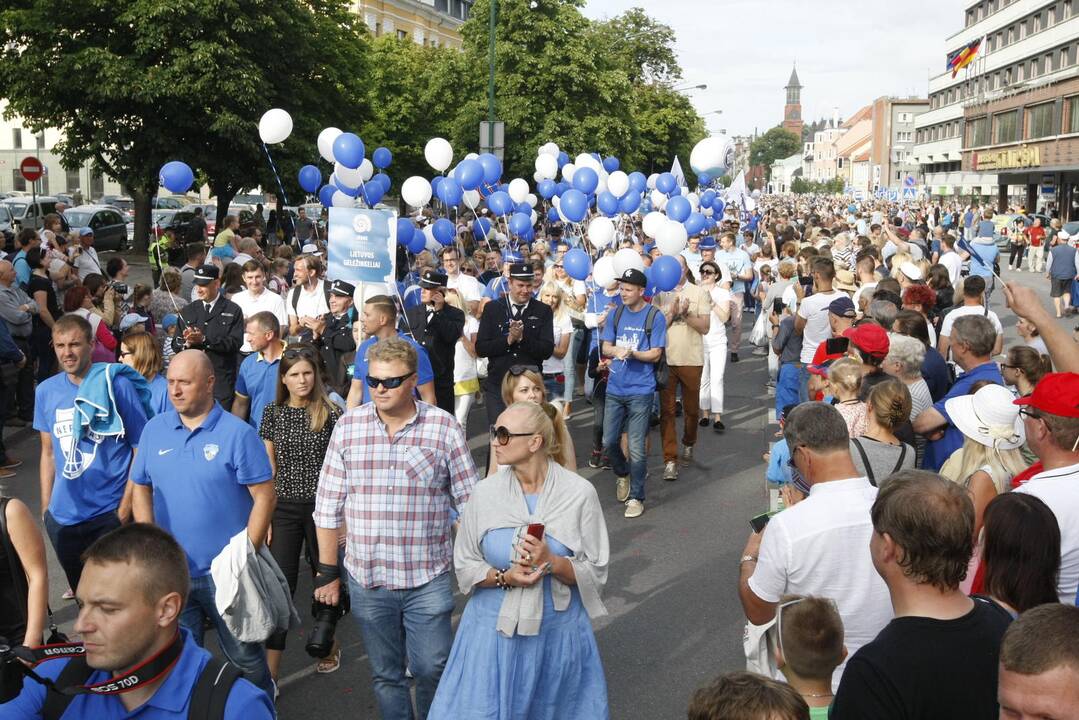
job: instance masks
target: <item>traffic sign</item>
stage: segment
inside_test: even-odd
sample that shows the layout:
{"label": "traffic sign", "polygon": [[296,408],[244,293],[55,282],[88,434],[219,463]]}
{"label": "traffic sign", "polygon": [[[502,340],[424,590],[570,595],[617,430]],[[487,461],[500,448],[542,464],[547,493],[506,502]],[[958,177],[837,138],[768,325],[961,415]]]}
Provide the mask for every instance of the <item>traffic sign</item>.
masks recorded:
{"label": "traffic sign", "polygon": [[41,178],[44,174],[44,168],[41,162],[35,157],[29,156],[20,161],[20,172],[24,179],[30,182],[35,182]]}
{"label": "traffic sign", "polygon": [[902,196],[904,200],[916,200],[916,192],[914,188],[908,186],[903,189],[903,194]]}
{"label": "traffic sign", "polygon": [[915,186],[915,178],[911,175],[907,175],[904,179],[904,186],[909,188]]}

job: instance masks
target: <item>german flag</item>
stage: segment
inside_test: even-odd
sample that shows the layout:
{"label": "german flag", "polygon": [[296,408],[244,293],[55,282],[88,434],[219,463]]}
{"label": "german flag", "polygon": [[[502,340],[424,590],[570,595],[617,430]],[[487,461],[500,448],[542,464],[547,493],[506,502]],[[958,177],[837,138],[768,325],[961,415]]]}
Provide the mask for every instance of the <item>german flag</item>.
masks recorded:
{"label": "german flag", "polygon": [[980,38],[953,52],[948,54],[947,59],[947,69],[952,70],[952,78],[956,77],[959,71],[973,61],[976,55],[979,50],[984,38]]}

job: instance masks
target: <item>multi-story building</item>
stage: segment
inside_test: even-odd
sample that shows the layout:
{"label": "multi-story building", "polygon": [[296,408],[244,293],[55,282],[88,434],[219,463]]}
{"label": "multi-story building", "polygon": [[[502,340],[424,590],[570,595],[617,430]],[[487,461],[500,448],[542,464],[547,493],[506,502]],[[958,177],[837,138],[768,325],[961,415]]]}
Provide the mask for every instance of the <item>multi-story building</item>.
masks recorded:
{"label": "multi-story building", "polygon": [[848,129],[840,124],[837,108],[833,114],[833,119],[827,127],[815,133],[812,145],[812,159],[810,173],[806,176],[807,180],[818,182],[824,182],[836,179],[838,172],[838,160],[837,141]]}
{"label": "multi-story building", "polygon": [[803,157],[801,151],[787,158],[779,159],[773,162],[768,187],[768,193],[791,193],[791,186],[795,179],[802,176]]}
{"label": "multi-story building", "polygon": [[421,45],[461,47],[460,27],[470,14],[473,0],[352,0],[351,9],[361,16],[373,36],[389,35],[411,40]]}
{"label": "multi-story building", "polygon": [[797,75],[796,68],[792,68],[792,73],[785,88],[786,95],[782,127],[792,132],[800,139],[802,138],[803,121],[801,115],[800,92],[803,88]]}
{"label": "multi-story building", "polygon": [[867,105],[860,109],[840,126],[845,132],[835,141],[836,159],[836,176],[842,178],[846,186],[852,190],[864,194],[869,190],[870,175],[868,171],[870,153],[872,141],[873,113],[873,106]]}
{"label": "multi-story building", "polygon": [[930,107],[926,98],[910,98],[880,97],[872,103],[872,149],[870,155],[872,185],[878,188],[898,189],[903,187],[905,179],[909,175],[917,179],[921,167],[914,160],[917,118]]}

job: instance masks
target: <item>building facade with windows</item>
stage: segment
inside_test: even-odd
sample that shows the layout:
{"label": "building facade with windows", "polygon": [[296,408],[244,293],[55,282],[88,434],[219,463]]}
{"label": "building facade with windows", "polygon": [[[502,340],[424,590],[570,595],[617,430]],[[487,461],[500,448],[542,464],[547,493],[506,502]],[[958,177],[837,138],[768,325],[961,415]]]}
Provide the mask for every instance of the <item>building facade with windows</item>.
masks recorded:
{"label": "building facade with windows", "polygon": [[471,13],[473,0],[352,0],[351,9],[362,17],[370,33],[375,37],[389,35],[413,41],[421,45],[460,48],[462,43],[459,28]]}
{"label": "building facade with windows", "polygon": [[929,109],[929,101],[923,98],[880,97],[872,103],[872,147],[869,160],[872,174],[871,185],[875,188],[901,189],[905,179],[909,174],[916,178],[921,170],[914,157],[917,118]]}

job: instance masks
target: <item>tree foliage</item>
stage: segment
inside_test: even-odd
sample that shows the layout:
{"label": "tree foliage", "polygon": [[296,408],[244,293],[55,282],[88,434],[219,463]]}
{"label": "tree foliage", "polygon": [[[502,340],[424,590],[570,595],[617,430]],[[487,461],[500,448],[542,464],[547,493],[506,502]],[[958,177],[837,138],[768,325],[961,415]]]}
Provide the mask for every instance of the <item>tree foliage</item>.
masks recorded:
{"label": "tree foliage", "polygon": [[798,194],[835,194],[843,192],[845,185],[843,178],[838,177],[828,181],[811,181],[799,176],[793,179],[791,185],[791,192]]}
{"label": "tree foliage", "polygon": [[632,84],[639,85],[644,82],[659,83],[671,83],[682,78],[682,72],[673,49],[675,35],[672,28],[653,19],[641,7],[634,7],[622,14],[594,25],[594,37],[603,54],[628,73]]}
{"label": "tree foliage", "polygon": [[801,151],[802,144],[798,136],[787,129],[778,126],[769,130],[750,144],[750,164],[765,166],[766,177],[770,177],[771,167],[776,160],[788,157]]}

